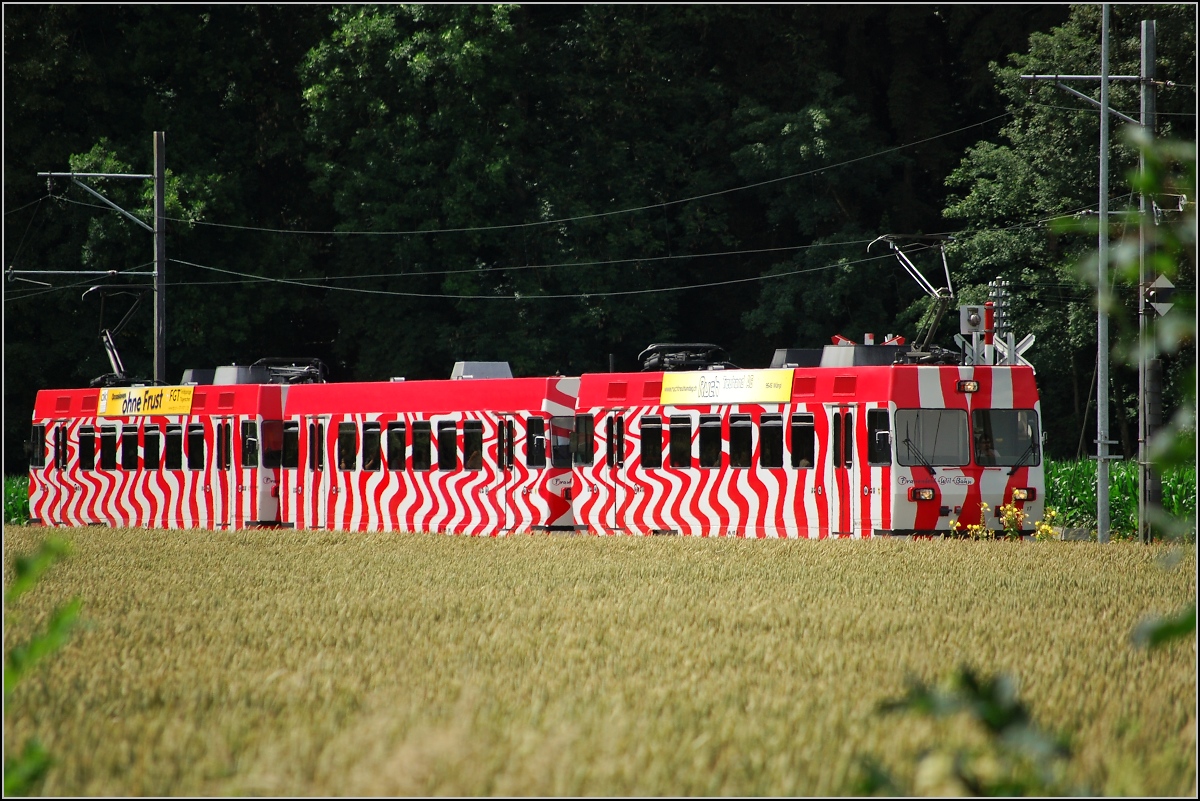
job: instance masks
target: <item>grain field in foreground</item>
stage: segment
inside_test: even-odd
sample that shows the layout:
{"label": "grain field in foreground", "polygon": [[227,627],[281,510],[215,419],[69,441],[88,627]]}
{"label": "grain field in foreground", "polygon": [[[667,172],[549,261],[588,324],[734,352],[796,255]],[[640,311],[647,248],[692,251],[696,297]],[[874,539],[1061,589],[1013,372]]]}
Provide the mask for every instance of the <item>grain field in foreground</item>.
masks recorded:
{"label": "grain field in foreground", "polygon": [[[82,596],[87,626],[18,686],[5,709],[5,749],[10,752],[35,734],[57,760],[39,792],[56,795],[669,794],[825,795],[851,793],[861,757],[873,756],[901,779],[912,776],[914,754],[962,733],[960,724],[875,712],[878,702],[903,694],[907,674],[935,682],[960,664],[1013,674],[1038,724],[1072,738],[1071,776],[1104,793],[1188,795],[1196,790],[1196,637],[1150,653],[1130,645],[1129,633],[1146,613],[1170,613],[1197,598],[1195,549],[1057,542],[771,541],[525,536],[497,539],[288,531],[176,532],[92,528],[67,532],[75,551],[6,613],[6,652],[70,596]],[[6,585],[15,555],[33,551],[47,530],[9,527],[4,538]]]}

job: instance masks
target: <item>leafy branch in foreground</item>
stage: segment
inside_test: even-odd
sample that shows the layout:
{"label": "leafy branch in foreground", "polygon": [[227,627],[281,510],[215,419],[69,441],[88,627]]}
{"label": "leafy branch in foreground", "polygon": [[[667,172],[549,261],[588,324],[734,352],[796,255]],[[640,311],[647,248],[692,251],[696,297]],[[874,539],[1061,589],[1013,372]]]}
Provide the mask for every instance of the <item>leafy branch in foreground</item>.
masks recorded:
{"label": "leafy branch in foreground", "polygon": [[[1027,708],[1017,698],[1015,680],[1004,674],[982,679],[964,665],[940,687],[932,687],[910,678],[908,691],[903,697],[882,703],[878,710],[883,713],[910,712],[936,718],[964,715],[987,735],[987,744],[982,748],[932,749],[921,754],[911,788],[903,788],[874,760],[864,762],[862,776],[856,789],[863,794],[894,794],[898,792],[925,795],[1005,795],[1060,794],[1069,789],[1064,786],[1063,769],[1071,751],[1066,743],[1043,732],[1033,722]],[[1087,792],[1077,788],[1070,788],[1070,792]]]}
{"label": "leafy branch in foreground", "polygon": [[[43,630],[34,634],[28,642],[13,647],[6,654],[4,670],[4,699],[7,707],[13,689],[38,661],[55,652],[65,644],[78,620],[82,602],[78,597],[55,609]],[[14,561],[14,576],[5,593],[6,612],[11,609],[15,602],[35,585],[49,568],[69,554],[69,544],[62,539],[51,538],[42,542],[38,551],[32,555],[18,556]],[[29,739],[19,756],[4,755],[4,792],[6,796],[27,794],[32,786],[45,775],[52,763],[50,755],[36,739]]]}

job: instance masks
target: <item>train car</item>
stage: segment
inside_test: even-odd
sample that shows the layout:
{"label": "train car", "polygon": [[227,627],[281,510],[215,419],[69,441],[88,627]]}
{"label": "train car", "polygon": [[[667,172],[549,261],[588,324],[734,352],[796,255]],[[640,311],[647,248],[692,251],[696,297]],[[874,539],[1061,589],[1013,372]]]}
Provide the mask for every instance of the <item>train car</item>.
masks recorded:
{"label": "train car", "polygon": [[580,382],[575,452],[576,516],[580,528],[598,534],[677,534],[708,536],[825,538],[947,533],[953,521],[1000,529],[999,508],[1008,502],[1027,512],[1027,530],[1041,515],[1044,502],[1039,400],[1032,369],[1023,364],[985,365],[893,363],[898,346],[851,345],[826,347],[818,366],[749,370],[730,369],[583,375]]}
{"label": "train car", "polygon": [[38,391],[33,417],[30,460],[30,514],[33,522],[57,526],[93,525],[225,529],[279,524],[277,480],[280,441],[278,437],[284,386],[259,384],[188,386],[138,386]]}
{"label": "train car", "polygon": [[281,520],[289,527],[362,531],[430,531],[486,536],[542,530],[573,530],[570,440],[579,378],[493,378],[317,384],[292,387],[287,397],[282,431]]}

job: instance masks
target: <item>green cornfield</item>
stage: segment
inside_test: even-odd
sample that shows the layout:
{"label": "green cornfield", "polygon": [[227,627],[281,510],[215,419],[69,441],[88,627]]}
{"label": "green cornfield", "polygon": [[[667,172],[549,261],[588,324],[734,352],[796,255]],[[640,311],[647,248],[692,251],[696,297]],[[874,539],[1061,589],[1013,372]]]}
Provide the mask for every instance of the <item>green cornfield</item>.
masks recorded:
{"label": "green cornfield", "polygon": [[[36,792],[47,795],[832,795],[852,793],[864,759],[874,759],[904,783],[922,750],[972,738],[961,721],[879,713],[878,704],[903,694],[909,675],[933,683],[961,665],[1014,677],[1037,725],[1071,740],[1070,779],[1098,794],[1196,796],[1196,643],[1194,634],[1149,652],[1131,643],[1130,634],[1147,615],[1173,613],[1196,600],[1196,547],[1018,541],[789,541],[655,537],[517,536],[495,539],[430,535],[281,531],[206,532],[89,528],[70,531],[74,551],[5,614],[5,652],[43,623],[54,606],[79,595],[86,624],[15,689],[5,706],[5,752],[35,735],[56,761]],[[4,537],[5,583],[11,581],[14,556],[35,550],[46,529],[9,526]]]}
{"label": "green cornfield", "polygon": [[[1096,528],[1097,472],[1095,461],[1046,461],[1046,505],[1059,513],[1057,524],[1070,527]],[[1138,496],[1138,466],[1134,460],[1110,463],[1110,519],[1112,539],[1137,538]],[[1193,520],[1193,541],[1197,494],[1196,468],[1175,468],[1162,476],[1162,509],[1175,518]]]}

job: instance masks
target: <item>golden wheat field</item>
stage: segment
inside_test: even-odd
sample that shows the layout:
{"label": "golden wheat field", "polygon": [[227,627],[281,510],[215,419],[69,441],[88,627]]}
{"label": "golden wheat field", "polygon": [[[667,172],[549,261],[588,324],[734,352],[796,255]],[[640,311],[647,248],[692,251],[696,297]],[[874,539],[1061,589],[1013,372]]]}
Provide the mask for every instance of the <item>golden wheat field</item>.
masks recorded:
{"label": "golden wheat field", "polygon": [[[67,531],[74,552],[6,613],[5,651],[40,625],[56,605],[80,595],[86,625],[17,687],[5,709],[5,752],[36,735],[56,760],[37,792],[50,795],[823,795],[851,793],[863,757],[873,757],[900,779],[911,776],[916,755],[946,738],[965,737],[961,723],[877,712],[878,703],[903,694],[907,675],[935,682],[960,664],[1013,676],[1038,725],[1070,737],[1074,750],[1068,771],[1096,793],[1194,795],[1196,790],[1196,636],[1150,652],[1130,644],[1130,632],[1147,613],[1171,613],[1197,598],[1195,546],[1174,549],[1126,544],[936,541],[792,541],[516,536],[501,539],[289,531],[187,532],[92,528]],[[15,555],[35,551],[46,529],[9,527],[4,538],[6,585]]]}

